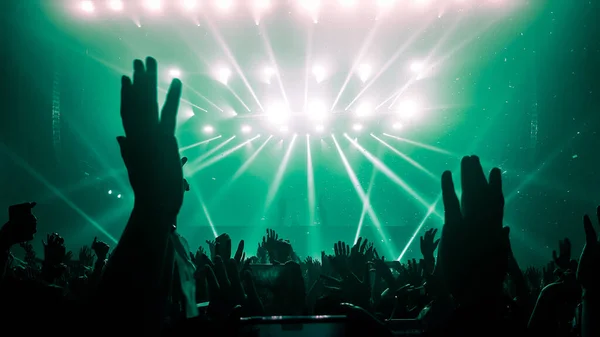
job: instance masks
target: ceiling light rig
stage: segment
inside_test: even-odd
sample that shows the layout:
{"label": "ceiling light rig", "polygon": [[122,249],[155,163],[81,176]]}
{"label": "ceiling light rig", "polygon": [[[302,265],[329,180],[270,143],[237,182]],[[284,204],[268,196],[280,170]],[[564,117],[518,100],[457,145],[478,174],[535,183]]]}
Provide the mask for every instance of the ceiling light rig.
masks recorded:
{"label": "ceiling light rig", "polygon": [[[286,1],[264,0],[162,0],[139,0],[143,10],[153,12],[166,12],[183,9],[187,11],[195,10],[205,3],[211,3],[213,6],[202,6],[203,10],[208,11],[212,10],[217,12],[228,13],[239,7],[243,10],[248,10],[255,13],[271,11],[275,7],[288,6]],[[353,9],[359,6],[366,8],[370,7],[380,12],[391,12],[397,8],[410,9],[427,7],[429,6],[413,6],[411,2],[392,0],[373,0],[369,1],[349,0],[342,0],[332,1],[334,6],[324,6],[324,0],[293,0],[292,4],[304,11],[317,23],[320,16],[326,11],[337,14],[339,9],[349,13],[348,9]],[[125,2],[129,5],[130,1],[118,0],[78,0],[78,8],[85,13],[90,13],[107,9],[110,12],[121,11],[125,9]],[[464,1],[447,0],[439,2],[445,6],[454,5],[461,9],[465,7]],[[137,6],[127,6],[132,15],[139,15]],[[432,4],[430,0],[415,0],[417,4]],[[100,9],[94,6],[102,1],[107,5]],[[498,2],[490,0],[482,3],[493,6]],[[439,9],[431,9],[432,15],[438,15]],[[64,3],[71,3],[69,0]]]}

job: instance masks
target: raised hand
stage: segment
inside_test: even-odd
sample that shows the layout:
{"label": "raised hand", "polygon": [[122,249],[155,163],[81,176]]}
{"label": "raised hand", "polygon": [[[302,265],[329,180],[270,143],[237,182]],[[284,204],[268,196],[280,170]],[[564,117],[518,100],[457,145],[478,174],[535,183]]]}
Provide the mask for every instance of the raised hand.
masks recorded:
{"label": "raised hand", "polygon": [[126,136],[117,138],[121,150],[121,154],[127,168],[130,182],[136,198],[136,205],[143,206],[147,211],[155,212],[172,220],[164,222],[173,224],[183,201],[183,194],[185,189],[182,168],[182,162],[179,156],[177,141],[174,135],[176,123],[176,118],[182,87],[181,82],[177,79],[173,80],[169,89],[166,100],[159,118],[157,94],[157,62],[153,58],[147,57],[145,66],[141,60],[134,60],[134,68],[133,81],[127,76],[122,76],[121,101],[121,116]]}
{"label": "raised hand", "polygon": [[47,235],[47,241],[42,241],[44,249],[44,264],[51,266],[56,266],[62,264],[66,260],[71,258],[67,254],[66,248],[64,243],[64,239],[56,233],[52,233]]}
{"label": "raised hand", "polygon": [[100,241],[95,237],[91,247],[98,259],[99,260],[104,260],[107,258],[110,247],[106,242]]}
{"label": "raised hand", "polygon": [[331,264],[334,271],[342,277],[346,277],[351,273],[350,264],[350,246],[341,241],[334,244],[334,256],[331,260]]}
{"label": "raised hand", "polygon": [[566,238],[563,240],[559,240],[559,253],[557,254],[556,250],[553,251],[552,255],[555,263],[561,270],[566,271],[572,268],[571,251],[571,244],[570,239]]}
{"label": "raised hand", "polygon": [[462,199],[459,203],[451,173],[447,171],[442,174],[442,193],[445,211],[445,222],[442,232],[442,237],[438,255],[438,266],[451,293],[460,301],[477,301],[485,295],[491,295],[495,298],[502,290],[503,280],[507,270],[507,238],[503,225],[504,197],[502,191],[501,170],[493,168],[487,181],[478,157],[471,156],[462,158],[461,170]]}
{"label": "raised hand", "polygon": [[369,261],[366,254],[367,250],[368,240],[361,237],[360,236],[355,245],[351,248],[350,253],[349,260],[351,271],[361,279],[365,278],[364,277],[363,273],[365,269],[364,266]]}
{"label": "raised hand", "polygon": [[[590,218],[586,215],[584,218],[584,227],[586,240],[580,259],[577,271],[577,278],[582,287],[585,291],[597,290],[600,286],[600,244],[598,241],[598,236]],[[597,209],[597,217],[600,222],[600,205]]]}
{"label": "raised hand", "polygon": [[94,257],[92,254],[92,250],[91,248],[87,246],[82,246],[79,252],[79,262],[84,266],[88,266],[86,267],[92,266],[94,261]]}
{"label": "raised hand", "polygon": [[424,235],[420,237],[420,249],[424,259],[429,259],[434,257],[434,253],[437,248],[439,243],[441,239],[435,240],[435,236],[438,230],[439,229],[428,229]]}
{"label": "raised hand", "polygon": [[211,260],[213,261],[217,254],[215,250],[216,250],[216,241],[214,240],[207,240],[205,241],[208,246]]}

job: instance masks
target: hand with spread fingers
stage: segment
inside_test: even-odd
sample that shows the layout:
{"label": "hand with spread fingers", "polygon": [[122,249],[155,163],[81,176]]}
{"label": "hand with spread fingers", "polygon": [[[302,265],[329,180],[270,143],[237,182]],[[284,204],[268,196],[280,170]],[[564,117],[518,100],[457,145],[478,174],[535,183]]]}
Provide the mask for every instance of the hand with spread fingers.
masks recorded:
{"label": "hand with spread fingers", "polygon": [[474,155],[462,158],[461,170],[462,197],[460,203],[456,193],[451,173],[447,171],[442,174],[442,193],[445,211],[445,222],[438,254],[438,263],[436,270],[441,272],[447,287],[458,301],[471,302],[483,298],[494,298],[502,293],[502,285],[507,269],[507,239],[506,230],[503,226],[504,198],[502,190],[501,171],[496,168],[492,169],[488,180],[485,176],[479,158]]}
{"label": "hand with spread fingers", "polygon": [[135,195],[135,204],[145,209],[173,219],[173,224],[183,201],[183,195],[186,187],[181,166],[186,163],[180,159],[177,142],[174,135],[176,124],[176,119],[182,87],[181,82],[177,79],[172,80],[165,102],[159,117],[159,112],[157,96],[157,63],[155,59],[148,57],[145,64],[140,60],[134,60],[134,69],[133,80],[126,76],[122,76],[121,101],[121,116],[126,136],[117,138],[120,148],[122,157],[127,168],[130,182]]}

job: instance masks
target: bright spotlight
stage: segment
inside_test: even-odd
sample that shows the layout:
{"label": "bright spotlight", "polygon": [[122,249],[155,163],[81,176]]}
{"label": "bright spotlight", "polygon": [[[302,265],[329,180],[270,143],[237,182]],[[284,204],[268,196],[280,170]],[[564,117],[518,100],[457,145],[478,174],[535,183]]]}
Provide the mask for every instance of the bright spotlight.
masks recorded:
{"label": "bright spotlight", "polygon": [[402,129],[403,125],[400,123],[394,123],[392,126],[393,129],[397,130]]}
{"label": "bright spotlight", "polygon": [[352,128],[354,129],[352,130],[359,131],[363,129],[363,126],[360,124],[354,124]]}
{"label": "bright spotlight", "polygon": [[81,2],[80,6],[82,11],[86,12],[87,13],[91,13],[93,12],[95,8],[93,2],[89,0],[85,0]]}
{"label": "bright spotlight", "polygon": [[254,3],[255,7],[259,9],[266,9],[270,7],[271,3],[271,1],[269,0],[255,0]]}
{"label": "bright spotlight", "polygon": [[119,194],[118,193],[117,198],[121,198],[122,196],[123,195]]}
{"label": "bright spotlight", "polygon": [[316,81],[319,83],[324,80],[326,73],[324,66],[316,65],[312,67],[312,73],[315,77]]}
{"label": "bright spotlight", "polygon": [[327,109],[324,103],[320,101],[314,101],[309,104],[308,109],[309,109],[308,113],[309,119],[320,121],[326,118]]}
{"label": "bright spotlight", "polygon": [[212,126],[208,125],[207,125],[203,128],[203,132],[207,134],[212,134],[214,132],[214,128]]}
{"label": "bright spotlight", "polygon": [[310,11],[314,11],[318,9],[320,5],[321,0],[301,0],[302,7]]}
{"label": "bright spotlight", "polygon": [[342,6],[347,7],[351,7],[356,5],[357,4],[357,0],[339,0],[339,2]]}
{"label": "bright spotlight", "polygon": [[146,6],[148,9],[156,11],[161,9],[161,1],[159,0],[147,0],[146,2]]}
{"label": "bright spotlight", "polygon": [[110,195],[114,192],[111,190],[109,190],[108,193]]}
{"label": "bright spotlight", "polygon": [[275,74],[276,72],[274,68],[270,67],[266,67],[263,72],[267,82],[268,83],[270,84],[271,80],[271,79]]}
{"label": "bright spotlight", "polygon": [[358,75],[362,82],[366,82],[368,80],[372,73],[372,68],[370,65],[366,64],[361,64],[358,68]]}
{"label": "bright spotlight", "polygon": [[408,101],[403,101],[400,105],[398,112],[402,117],[407,118],[411,118],[415,116],[419,109],[419,105],[416,102],[411,100],[406,100]]}
{"label": "bright spotlight", "polygon": [[181,77],[181,71],[178,69],[174,68],[169,70],[169,76],[172,78],[177,78]]}
{"label": "bright spotlight", "polygon": [[324,126],[322,125],[316,125],[315,130],[318,132],[323,132],[324,130]]}
{"label": "bright spotlight", "polygon": [[424,67],[423,63],[415,61],[410,64],[410,70],[413,72],[418,73],[422,71]]}
{"label": "bright spotlight", "polygon": [[241,128],[242,133],[248,134],[247,133],[251,132],[252,128],[251,127],[247,125],[243,125]]}
{"label": "bright spotlight", "polygon": [[217,80],[225,85],[227,85],[229,79],[231,75],[231,70],[228,68],[223,67],[217,70]]}
{"label": "bright spotlight", "polygon": [[377,4],[381,7],[390,7],[394,4],[395,0],[377,0]]}
{"label": "bright spotlight", "polygon": [[183,0],[182,3],[183,7],[186,9],[190,10],[196,7],[197,3],[197,0]]}
{"label": "bright spotlight", "polygon": [[360,117],[365,117],[371,115],[373,112],[373,108],[371,104],[369,103],[363,103],[361,104],[360,104],[356,111],[356,115]]}
{"label": "bright spotlight", "polygon": [[289,118],[289,112],[286,105],[282,103],[276,103],[267,108],[267,116],[269,121],[274,124],[282,124],[286,122]]}
{"label": "bright spotlight", "polygon": [[124,6],[122,1],[120,0],[110,0],[108,4],[110,9],[115,10],[113,11],[118,11],[122,10]]}
{"label": "bright spotlight", "polygon": [[233,1],[231,0],[217,0],[216,3],[217,7],[224,10],[231,8],[233,4]]}

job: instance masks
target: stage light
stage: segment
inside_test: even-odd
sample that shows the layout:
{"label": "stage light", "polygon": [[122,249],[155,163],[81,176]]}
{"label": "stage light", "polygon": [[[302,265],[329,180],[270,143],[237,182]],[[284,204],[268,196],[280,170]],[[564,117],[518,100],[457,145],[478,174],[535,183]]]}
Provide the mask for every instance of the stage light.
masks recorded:
{"label": "stage light", "polygon": [[318,132],[323,132],[324,130],[324,126],[322,125],[316,125],[315,130]]}
{"label": "stage light", "polygon": [[247,133],[251,132],[252,128],[251,127],[247,125],[243,125],[241,128],[242,133],[248,134]]}
{"label": "stage light", "polygon": [[372,68],[370,65],[366,64],[361,64],[358,68],[358,75],[362,82],[366,82],[366,80],[368,80],[372,73]]}
{"label": "stage light", "polygon": [[174,68],[169,70],[169,76],[172,78],[177,78],[181,77],[181,71],[178,69]]}
{"label": "stage light", "polygon": [[317,82],[318,83],[319,83],[324,80],[326,72],[324,67],[320,65],[314,65],[312,69],[312,74],[314,75]]}
{"label": "stage light", "polygon": [[418,73],[422,71],[424,67],[423,63],[415,61],[410,64],[410,70],[413,72]]}
{"label": "stage light", "polygon": [[266,67],[263,72],[265,72],[264,73],[267,83],[271,84],[271,79],[275,74],[276,72],[274,68],[270,67]]}
{"label": "stage light", "polygon": [[311,120],[321,121],[321,120],[325,119],[327,111],[327,109],[324,103],[320,101],[314,101],[309,104],[308,109],[308,115]]}
{"label": "stage light", "polygon": [[289,112],[286,105],[282,103],[275,103],[267,108],[267,116],[269,121],[273,124],[279,125],[285,123],[289,118]]}
{"label": "stage light", "polygon": [[108,4],[110,9],[114,10],[115,11],[120,11],[122,10],[124,6],[122,1],[120,0],[110,0]]}
{"label": "stage light", "polygon": [[363,126],[360,124],[354,124],[352,128],[354,129],[352,130],[359,131],[363,129]]}
{"label": "stage light", "polygon": [[383,7],[390,7],[394,4],[395,0],[377,0],[377,2],[378,6]]}
{"label": "stage light", "polygon": [[111,190],[109,190],[108,193],[110,195],[114,192]]}
{"label": "stage light", "polygon": [[233,1],[231,0],[217,0],[216,3],[217,7],[223,10],[225,10],[231,8],[233,4]]}
{"label": "stage light", "polygon": [[414,101],[410,100],[407,100],[400,103],[400,107],[398,110],[398,112],[402,117],[407,118],[411,118],[415,116],[419,109],[419,105]]}
{"label": "stage light", "polygon": [[357,0],[339,0],[339,2],[342,6],[347,7],[351,7],[356,5],[357,4]]}
{"label": "stage light", "polygon": [[270,7],[271,3],[271,1],[269,0],[255,0],[254,3],[255,7],[259,9],[266,9]]}
{"label": "stage light", "polygon": [[402,129],[403,125],[400,123],[394,123],[392,126],[393,129],[397,130]]}
{"label": "stage light", "polygon": [[203,132],[207,134],[212,134],[214,132],[214,128],[212,126],[208,125],[207,125],[203,128]]}
{"label": "stage light", "polygon": [[118,198],[120,199],[122,196],[121,194],[118,194],[117,197]]}
{"label": "stage light", "polygon": [[161,1],[159,0],[146,0],[146,6],[148,9],[156,11],[161,9]]}
{"label": "stage light", "polygon": [[363,103],[361,104],[360,104],[356,111],[356,115],[360,117],[365,117],[371,115],[373,112],[373,108],[371,104],[369,103]]}
{"label": "stage light", "polygon": [[223,67],[217,70],[217,80],[225,85],[227,85],[229,79],[231,75],[231,71],[229,68]]}
{"label": "stage light", "polygon": [[183,7],[186,9],[190,10],[196,7],[197,3],[197,0],[183,0],[182,3]]}
{"label": "stage light", "polygon": [[93,2],[89,0],[85,0],[81,2],[80,6],[82,11],[89,13],[91,13],[93,12],[95,8]]}
{"label": "stage light", "polygon": [[310,11],[314,11],[318,9],[320,5],[320,0],[301,0],[302,7]]}

